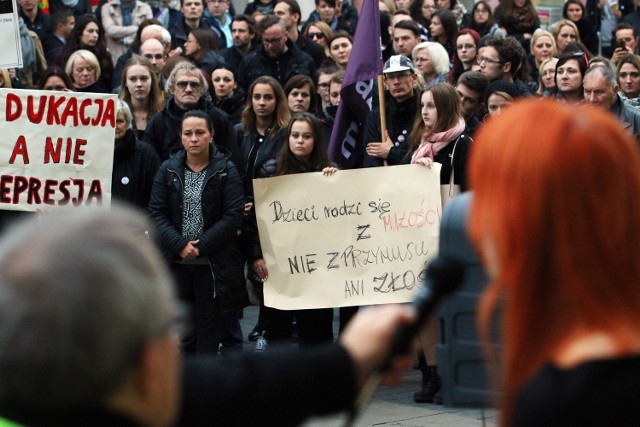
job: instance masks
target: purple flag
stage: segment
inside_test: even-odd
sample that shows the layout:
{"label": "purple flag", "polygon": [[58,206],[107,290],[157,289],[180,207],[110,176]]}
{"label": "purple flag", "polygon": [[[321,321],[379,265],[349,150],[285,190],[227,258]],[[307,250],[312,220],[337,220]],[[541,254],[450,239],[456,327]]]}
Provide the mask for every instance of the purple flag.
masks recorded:
{"label": "purple flag", "polygon": [[379,4],[378,0],[364,0],[361,13],[356,30],[352,49],[347,66],[341,90],[341,100],[337,111],[329,145],[329,156],[341,169],[349,169],[354,168],[362,153],[362,129],[365,120],[372,107],[374,92],[374,87],[377,83],[377,78],[382,72]]}

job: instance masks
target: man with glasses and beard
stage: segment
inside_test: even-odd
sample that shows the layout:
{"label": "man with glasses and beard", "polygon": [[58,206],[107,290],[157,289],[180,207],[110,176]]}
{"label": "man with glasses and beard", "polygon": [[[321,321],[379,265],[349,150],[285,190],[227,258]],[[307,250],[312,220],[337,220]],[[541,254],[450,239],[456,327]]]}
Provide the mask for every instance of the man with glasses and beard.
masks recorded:
{"label": "man with glasses and beard", "polygon": [[238,71],[238,80],[240,85],[247,93],[250,85],[260,76],[267,75],[274,78],[284,87],[289,78],[299,74],[311,76],[315,76],[316,67],[311,56],[300,50],[292,40],[288,39],[288,33],[284,23],[279,16],[266,16],[260,24],[262,44],[244,57]]}

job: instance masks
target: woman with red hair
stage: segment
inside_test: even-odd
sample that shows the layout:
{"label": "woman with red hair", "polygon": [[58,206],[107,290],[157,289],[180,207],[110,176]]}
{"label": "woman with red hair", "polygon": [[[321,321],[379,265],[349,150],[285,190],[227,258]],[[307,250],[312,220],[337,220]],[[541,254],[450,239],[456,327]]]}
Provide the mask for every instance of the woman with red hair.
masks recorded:
{"label": "woman with red hair", "polygon": [[477,46],[480,41],[481,37],[475,30],[468,28],[464,28],[459,31],[456,40],[456,44],[454,54],[452,61],[453,65],[450,71],[448,80],[451,84],[455,85],[459,77],[463,72],[471,70],[473,65],[476,63],[476,59],[478,52]]}
{"label": "woman with red hair", "polygon": [[492,281],[481,299],[479,314],[482,335],[488,340],[495,311],[500,310],[504,349],[502,353],[502,426],[568,426],[636,425],[640,416],[638,402],[640,395],[640,241],[640,157],[637,146],[610,112],[583,107],[579,111],[549,100],[517,102],[498,119],[489,121],[477,137],[470,161],[470,181],[474,194],[470,215],[470,230],[474,242],[480,251]]}

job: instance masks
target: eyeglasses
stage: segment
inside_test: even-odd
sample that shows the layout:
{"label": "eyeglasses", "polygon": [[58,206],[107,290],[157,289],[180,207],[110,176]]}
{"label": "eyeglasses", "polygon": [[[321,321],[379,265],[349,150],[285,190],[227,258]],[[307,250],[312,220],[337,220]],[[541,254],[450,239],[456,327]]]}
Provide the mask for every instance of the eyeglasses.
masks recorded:
{"label": "eyeglasses", "polygon": [[479,65],[483,62],[487,63],[488,64],[503,64],[503,61],[495,60],[488,58],[484,56],[481,56],[477,58],[477,64]]}
{"label": "eyeglasses", "polygon": [[197,90],[201,88],[201,84],[199,82],[185,81],[178,81],[177,83],[176,81],[176,86],[182,89],[188,88],[186,87],[189,86],[193,89]]}
{"label": "eyeglasses", "polygon": [[149,60],[154,59],[158,60],[163,59],[164,55],[162,54],[154,54],[156,55],[150,54],[144,54],[143,56]]}
{"label": "eyeglasses", "polygon": [[317,38],[318,39],[322,39],[325,37],[323,33],[319,32],[309,32],[308,35],[309,38],[313,39]]}
{"label": "eyeglasses", "polygon": [[458,50],[460,50],[465,49],[470,50],[475,48],[475,45],[473,44],[461,44],[456,46]]}
{"label": "eyeglasses", "polygon": [[283,36],[278,37],[280,38],[270,39],[262,39],[263,44],[267,44],[271,45],[278,44],[282,41],[283,37]]}
{"label": "eyeglasses", "polygon": [[409,72],[398,72],[394,73],[390,73],[384,74],[384,79],[387,80],[398,80],[407,77],[409,77],[413,74]]}

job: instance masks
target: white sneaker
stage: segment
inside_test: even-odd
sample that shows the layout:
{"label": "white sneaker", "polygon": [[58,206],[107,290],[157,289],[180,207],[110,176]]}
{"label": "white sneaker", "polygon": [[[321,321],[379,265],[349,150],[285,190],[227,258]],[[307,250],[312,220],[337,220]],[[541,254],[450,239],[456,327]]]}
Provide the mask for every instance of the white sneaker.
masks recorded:
{"label": "white sneaker", "polygon": [[255,343],[255,347],[254,351],[257,352],[262,352],[266,351],[268,345],[268,341],[265,337],[265,331],[262,332],[262,333],[257,339]]}

